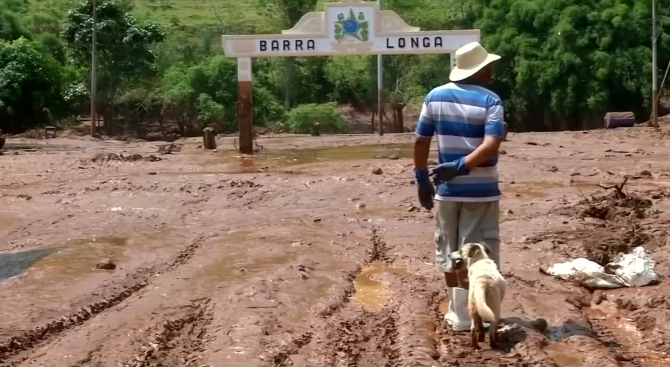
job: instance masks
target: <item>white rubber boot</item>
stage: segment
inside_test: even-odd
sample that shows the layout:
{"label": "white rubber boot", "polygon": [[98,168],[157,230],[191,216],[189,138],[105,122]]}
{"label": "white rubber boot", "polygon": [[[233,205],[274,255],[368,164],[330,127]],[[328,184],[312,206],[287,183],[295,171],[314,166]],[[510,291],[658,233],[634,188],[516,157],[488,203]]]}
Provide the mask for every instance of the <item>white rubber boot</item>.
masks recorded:
{"label": "white rubber boot", "polygon": [[471,326],[471,321],[467,310],[468,302],[468,290],[462,288],[448,287],[447,291],[449,299],[449,309],[444,318],[445,322],[455,331],[469,331]]}

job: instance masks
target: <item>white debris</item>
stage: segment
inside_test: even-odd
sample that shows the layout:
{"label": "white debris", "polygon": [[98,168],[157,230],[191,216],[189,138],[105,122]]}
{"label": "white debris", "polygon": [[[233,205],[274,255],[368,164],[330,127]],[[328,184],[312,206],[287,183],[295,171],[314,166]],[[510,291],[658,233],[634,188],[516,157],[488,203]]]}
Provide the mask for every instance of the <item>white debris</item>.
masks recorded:
{"label": "white debris", "polygon": [[569,262],[555,264],[548,269],[547,273],[562,279],[576,281],[590,288],[606,288],[639,287],[648,285],[659,280],[654,270],[655,263],[643,247],[638,247],[628,254],[619,253],[615,259],[604,267],[594,262],[584,258],[575,259]]}

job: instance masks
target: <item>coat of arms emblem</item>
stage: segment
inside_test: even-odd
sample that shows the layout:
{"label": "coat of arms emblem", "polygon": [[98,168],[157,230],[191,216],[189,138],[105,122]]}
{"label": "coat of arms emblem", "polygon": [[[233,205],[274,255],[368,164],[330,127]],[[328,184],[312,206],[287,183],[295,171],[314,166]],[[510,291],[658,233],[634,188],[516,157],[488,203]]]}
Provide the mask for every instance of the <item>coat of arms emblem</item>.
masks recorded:
{"label": "coat of arms emblem", "polygon": [[334,25],[334,37],[337,42],[340,42],[348,38],[355,39],[362,42],[367,42],[369,38],[369,24],[364,15],[363,12],[359,12],[357,17],[354,13],[353,9],[350,9],[348,18],[343,12],[337,15],[337,20]]}

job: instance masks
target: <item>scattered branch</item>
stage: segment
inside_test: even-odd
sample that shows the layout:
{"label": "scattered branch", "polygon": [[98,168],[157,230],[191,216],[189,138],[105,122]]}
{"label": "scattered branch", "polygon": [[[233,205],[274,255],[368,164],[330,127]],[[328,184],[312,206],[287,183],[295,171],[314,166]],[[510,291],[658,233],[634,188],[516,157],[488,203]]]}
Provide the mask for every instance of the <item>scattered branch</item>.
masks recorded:
{"label": "scattered branch", "polygon": [[623,181],[619,184],[617,184],[610,186],[606,186],[602,184],[598,184],[598,186],[605,190],[609,190],[614,189],[616,193],[616,196],[622,198],[626,198],[627,196],[623,191],[623,189],[627,182],[629,178],[629,176],[625,176]]}

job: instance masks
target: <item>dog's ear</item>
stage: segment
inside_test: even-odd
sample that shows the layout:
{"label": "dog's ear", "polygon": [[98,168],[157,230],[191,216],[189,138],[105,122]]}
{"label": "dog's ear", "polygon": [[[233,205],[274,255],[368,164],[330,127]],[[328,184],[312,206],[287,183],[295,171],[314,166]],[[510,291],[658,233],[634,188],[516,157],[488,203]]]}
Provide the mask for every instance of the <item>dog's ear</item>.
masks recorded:
{"label": "dog's ear", "polygon": [[468,258],[472,258],[476,256],[479,252],[480,254],[480,247],[476,245],[471,245],[468,251]]}

